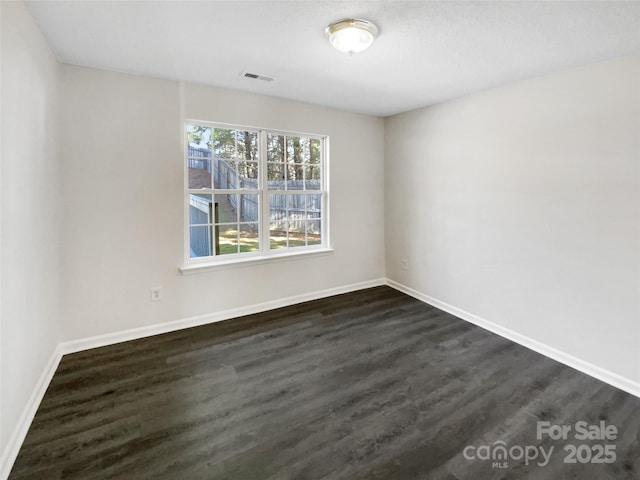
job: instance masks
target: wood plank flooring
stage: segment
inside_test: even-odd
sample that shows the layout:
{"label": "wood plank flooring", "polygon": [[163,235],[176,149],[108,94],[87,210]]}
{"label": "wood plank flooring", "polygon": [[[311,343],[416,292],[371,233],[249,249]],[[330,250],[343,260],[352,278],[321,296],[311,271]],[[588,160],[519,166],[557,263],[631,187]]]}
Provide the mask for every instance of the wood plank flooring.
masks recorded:
{"label": "wood plank flooring", "polygon": [[[623,392],[387,287],[378,287],[259,314],[64,356],[39,408],[9,479],[197,479],[220,480],[344,479],[599,479],[640,479],[640,399]],[[566,442],[536,437],[536,421],[573,425],[579,421],[616,425],[619,434],[614,441],[575,441],[572,433]],[[493,446],[499,440],[511,447],[555,447],[547,466],[509,457],[500,469],[489,460],[464,458],[465,447]],[[617,458],[614,463],[564,463],[566,445],[614,444]]]}

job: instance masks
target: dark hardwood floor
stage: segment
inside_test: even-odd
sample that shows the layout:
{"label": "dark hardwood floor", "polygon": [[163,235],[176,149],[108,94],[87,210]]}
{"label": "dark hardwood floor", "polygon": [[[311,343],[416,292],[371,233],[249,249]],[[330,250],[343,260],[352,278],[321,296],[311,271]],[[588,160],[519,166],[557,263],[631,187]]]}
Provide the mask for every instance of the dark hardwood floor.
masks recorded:
{"label": "dark hardwood floor", "polygon": [[[64,356],[40,406],[11,473],[10,479],[218,479],[222,480],[299,479],[640,479],[640,403],[639,399],[387,287],[378,287],[245,317]],[[575,440],[575,426],[580,421],[617,426],[616,440]],[[573,426],[567,440],[537,439],[537,421]],[[509,451],[505,461],[482,460],[485,445],[495,449],[503,441]],[[602,460],[603,445],[612,445],[617,459],[611,463],[579,463],[588,459]],[[571,445],[582,446],[576,463],[564,463]],[[526,463],[517,447],[536,453],[539,457]],[[554,449],[546,466],[539,449]]]}

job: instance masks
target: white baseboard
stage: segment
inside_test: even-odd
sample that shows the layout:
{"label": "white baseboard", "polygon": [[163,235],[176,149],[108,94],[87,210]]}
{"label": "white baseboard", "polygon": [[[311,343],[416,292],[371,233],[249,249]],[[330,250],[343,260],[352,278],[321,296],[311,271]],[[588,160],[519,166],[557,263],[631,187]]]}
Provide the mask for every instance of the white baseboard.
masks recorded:
{"label": "white baseboard", "polygon": [[89,349],[141,338],[225,320],[246,315],[258,313],[299,303],[386,284],[386,278],[380,278],[374,280],[356,283],[284,298],[243,307],[183,319],[175,321],[75,340],[60,343],[56,348],[37,384],[2,455],[0,465],[0,480],[6,480],[9,474],[37,410],[63,355]]}
{"label": "white baseboard", "polygon": [[37,383],[0,459],[0,480],[6,480],[8,476],[41,401],[63,355],[98,347],[221,321],[246,315],[258,313],[295,304],[381,285],[387,285],[453,315],[499,335],[638,397],[640,397],[640,384],[629,379],[618,375],[513,331],[417,291],[392,280],[381,278],[373,280],[308,293],[204,315],[196,316],[170,322],[64,342],[57,346]]}
{"label": "white baseboard", "polygon": [[91,337],[64,342],[60,346],[63,354],[73,353],[89,349],[174,331],[221,321],[292,305],[299,303],[386,284],[386,278],[380,278],[374,280],[356,283],[265,302],[187,318],[169,322]]}
{"label": "white baseboard", "polygon": [[0,459],[0,479],[5,480],[7,479],[38,408],[55,372],[62,357],[62,351],[59,344],[54,350],[41,375],[37,382],[33,391],[25,406],[16,426],[9,439]]}
{"label": "white baseboard", "polygon": [[545,356],[557,361],[604,382],[640,398],[640,383],[614,373],[557,349],[468,312],[422,293],[395,281],[387,279],[387,285],[393,288],[446,312],[530,349]]}

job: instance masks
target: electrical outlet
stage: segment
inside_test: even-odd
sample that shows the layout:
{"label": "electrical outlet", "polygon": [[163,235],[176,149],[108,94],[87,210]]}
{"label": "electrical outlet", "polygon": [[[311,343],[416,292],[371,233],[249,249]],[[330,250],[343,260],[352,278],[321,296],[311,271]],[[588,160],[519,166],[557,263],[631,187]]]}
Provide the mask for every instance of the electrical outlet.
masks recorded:
{"label": "electrical outlet", "polygon": [[406,271],[407,269],[408,271],[408,261],[406,259],[402,259],[401,262],[401,268]]}
{"label": "electrical outlet", "polygon": [[160,301],[162,297],[162,292],[161,287],[152,287],[150,291],[151,302],[152,301]]}

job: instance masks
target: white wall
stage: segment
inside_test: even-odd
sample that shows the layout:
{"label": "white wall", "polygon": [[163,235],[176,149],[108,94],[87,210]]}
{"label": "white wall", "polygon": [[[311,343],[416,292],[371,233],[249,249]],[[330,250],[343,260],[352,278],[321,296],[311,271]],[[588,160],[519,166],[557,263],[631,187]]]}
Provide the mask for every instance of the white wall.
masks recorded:
{"label": "white wall", "polygon": [[59,341],[60,184],[59,159],[57,143],[57,95],[59,71],[58,63],[22,2],[1,2],[1,51],[2,75],[1,98],[1,279],[1,305],[0,448],[3,457],[8,456],[9,438],[19,427],[18,422]]}
{"label": "white wall", "polygon": [[[415,290],[635,382],[640,382],[640,197],[640,63],[637,56],[588,66],[521,82],[385,119],[386,276]],[[408,259],[408,271],[401,268],[401,259]]]}
{"label": "white wall", "polygon": [[[182,96],[179,83],[66,65],[63,69],[61,150],[63,161],[63,278],[62,307],[65,340],[121,331],[250,305],[384,277],[383,119],[284,100],[196,85],[186,85]],[[178,270],[183,258],[183,167],[181,111],[187,118],[330,135],[331,149],[331,239],[334,255],[235,268],[184,276]],[[164,299],[158,303],[150,302],[149,288],[162,285]]]}

